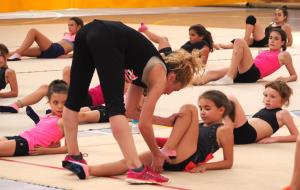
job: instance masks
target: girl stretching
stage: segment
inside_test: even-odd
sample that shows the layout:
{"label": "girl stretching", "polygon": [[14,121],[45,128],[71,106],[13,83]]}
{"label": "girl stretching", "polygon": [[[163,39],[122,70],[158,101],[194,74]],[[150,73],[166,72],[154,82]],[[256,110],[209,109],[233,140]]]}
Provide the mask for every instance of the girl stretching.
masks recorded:
{"label": "girl stretching", "polygon": [[[39,120],[34,127],[30,129],[23,132],[17,136],[4,137],[0,138],[0,156],[24,156],[31,155],[52,154],[56,154],[67,153],[67,146],[60,146],[60,141],[64,136],[64,126],[61,118],[62,114],[63,107],[67,97],[68,85],[62,80],[55,80],[49,84],[47,95],[51,109],[51,113],[39,118]],[[80,112],[78,119],[80,123],[89,122],[103,122],[104,119],[108,123],[108,119],[105,115],[101,115],[100,108],[94,111],[90,111],[89,109],[85,108]],[[30,109],[27,109],[27,111],[34,112]]]}
{"label": "girl stretching", "polygon": [[[275,28],[279,28],[285,31],[287,35],[287,46],[291,46],[293,42],[292,31],[291,26],[287,23],[288,19],[288,13],[287,6],[283,6],[275,9],[273,20],[273,22],[268,25],[265,29],[265,31],[264,32],[263,28],[259,22],[258,22],[256,17],[252,15],[249,15],[246,19],[246,25],[244,39],[247,43],[249,47],[265,47],[268,45],[268,41],[271,29]],[[235,39],[231,41],[233,43],[227,44],[216,44],[214,45],[216,49],[220,49],[222,48],[227,49],[231,49],[234,47],[234,43]]]}
{"label": "girl stretching", "polygon": [[[191,39],[181,46],[181,50],[182,48],[190,53],[195,49],[199,50],[200,52],[201,60],[204,65],[206,65],[208,58],[210,52],[213,52],[213,40],[211,34],[204,26],[200,24],[198,24],[190,26],[189,31],[189,39]],[[141,27],[137,30],[143,33],[152,41],[158,44],[158,48],[159,52],[165,56],[169,55],[173,51],[167,37],[161,36],[158,35],[150,31],[148,26],[147,26],[143,23],[141,23]]]}
{"label": "girl stretching", "polygon": [[[280,81],[275,81],[269,83],[265,85],[264,96],[263,100],[265,107],[260,110],[256,113],[251,118],[247,120],[243,109],[237,99],[233,97],[229,97],[235,104],[236,112],[235,110],[234,131],[234,140],[235,144],[262,143],[289,142],[295,142],[299,133],[291,115],[288,110],[282,109],[283,105],[288,105],[290,97],[292,93],[292,89],[284,82]],[[272,136],[277,130],[283,126],[287,127],[291,135],[283,136]]]}
{"label": "girl stretching", "polygon": [[[44,35],[36,29],[33,28],[29,30],[26,37],[20,47],[16,50],[13,53],[8,59],[8,61],[17,61],[21,60],[21,56],[25,56],[43,58],[47,58],[68,57],[72,57],[67,54],[73,51],[74,46],[74,42],[76,34],[80,28],[84,26],[82,19],[78,17],[71,17],[68,22],[68,26],[69,32],[64,34],[63,39],[58,42],[54,43],[50,40]],[[38,47],[31,47],[34,42],[37,42]]]}
{"label": "girl stretching", "polygon": [[[171,151],[176,152],[176,157],[168,162],[164,162],[163,169],[169,171],[175,171],[204,172],[207,170],[230,169],[233,164],[233,140],[232,123],[228,116],[233,114],[234,116],[232,104],[222,92],[213,90],[204,93],[200,96],[198,102],[200,110],[200,115],[203,122],[199,124],[197,108],[193,105],[185,105],[180,108],[180,116],[176,119],[175,124],[169,137],[161,150],[162,152]],[[70,170],[74,173],[81,179],[86,179],[89,175],[101,177],[124,174],[128,169],[125,160],[121,160],[116,162],[92,166],[83,164],[78,162],[70,161]],[[212,154],[220,148],[223,148],[223,160],[207,163],[206,162],[207,160],[212,158]],[[152,157],[151,152],[147,152],[140,155],[140,159],[145,165],[149,166],[151,165]],[[140,174],[131,172],[126,180],[132,183],[137,183],[140,181],[136,176]],[[153,183],[155,181],[148,181],[149,183]],[[225,124],[222,123],[224,118]]]}
{"label": "girl stretching", "polygon": [[60,141],[64,135],[62,122],[61,118],[63,109],[67,96],[68,87],[66,83],[62,81],[56,80],[49,85],[49,89],[47,95],[52,112],[50,114],[43,116],[38,124],[32,128],[23,132],[17,136],[13,136],[5,137],[0,138],[0,156],[22,156],[42,154],[52,154],[65,153],[67,150],[66,146],[62,147],[60,145]]}
{"label": "girl stretching", "polygon": [[[0,98],[4,98],[17,97],[18,95],[18,86],[17,81],[16,74],[14,70],[8,68],[7,61],[7,59],[9,51],[7,47],[3,44],[0,44]],[[8,92],[1,92],[6,86],[8,83],[10,86],[10,91]]]}
{"label": "girl stretching", "polygon": [[239,39],[235,40],[231,63],[230,67],[222,69],[209,71],[202,76],[195,76],[192,83],[196,85],[202,85],[207,83],[211,81],[216,81],[211,84],[218,85],[227,85],[235,83],[252,83],[269,75],[270,75],[276,71],[282,66],[285,66],[290,76],[284,77],[280,77],[276,80],[281,80],[286,82],[297,81],[297,75],[293,64],[291,55],[285,51],[286,49],[287,38],[286,33],[281,29],[275,28],[271,30],[269,38],[269,50],[262,51],[261,53],[256,56],[253,61],[252,55],[248,46],[245,40]]}

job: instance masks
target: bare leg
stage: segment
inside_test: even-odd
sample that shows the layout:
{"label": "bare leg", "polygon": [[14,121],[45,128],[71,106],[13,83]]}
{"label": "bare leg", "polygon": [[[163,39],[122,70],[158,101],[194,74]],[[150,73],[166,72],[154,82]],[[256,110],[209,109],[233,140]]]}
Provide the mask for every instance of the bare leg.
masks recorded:
{"label": "bare leg", "polygon": [[3,137],[3,138],[0,139],[0,156],[13,156],[13,155],[15,151],[16,145],[16,141],[14,140],[7,140],[7,139]]}
{"label": "bare leg", "polygon": [[[26,57],[26,50],[28,50],[33,43],[36,42],[38,45],[41,51],[43,51],[47,49],[51,46],[52,42],[45,36],[40,32],[34,28],[29,30],[23,42],[19,48],[14,52],[17,53],[20,55],[25,55]],[[38,56],[37,54],[36,56]]]}
{"label": "bare leg", "polygon": [[126,161],[126,165],[127,165],[129,169],[136,168],[140,167],[142,165],[138,157],[138,156],[134,143],[133,137],[131,133],[131,130],[128,124],[128,122],[125,116],[121,115],[116,115],[109,118],[114,137],[117,141],[120,148]]}
{"label": "bare leg", "polygon": [[300,159],[300,136],[298,136],[296,144],[295,159],[294,164],[294,168],[292,180],[290,185],[291,189],[292,190],[299,190],[300,188],[300,161],[299,163]]}
{"label": "bare leg", "polygon": [[181,113],[183,115],[176,119],[175,124],[169,137],[168,140],[164,146],[164,148],[168,149],[169,150],[174,150],[178,147],[177,146],[182,139],[183,137],[192,125],[192,121],[193,123],[196,119],[192,117],[198,116],[197,115],[197,109],[195,106],[191,105],[185,105],[180,108],[179,113]]}
{"label": "bare leg", "polygon": [[[128,169],[128,168],[124,159],[119,161],[108,163],[98,165],[94,165],[88,166],[90,175],[93,176],[103,177],[110,176],[121,175],[125,173]],[[152,161],[152,155],[150,151],[144,153],[139,156],[140,159],[144,165],[150,165]]]}
{"label": "bare leg", "polygon": [[47,95],[48,87],[48,85],[43,85],[41,86],[36,90],[30,94],[21,99],[16,102],[15,102],[18,107],[21,108],[25,106],[32,105],[38,102],[44,97]]}
{"label": "bare leg", "polygon": [[65,68],[64,66],[63,73],[63,79],[69,86],[70,82],[70,73],[71,67],[70,66],[66,66]]}
{"label": "bare leg", "polygon": [[245,40],[240,39],[236,39],[234,43],[234,47],[232,55],[231,64],[227,73],[228,76],[233,79],[236,77],[237,72],[242,73],[246,72],[253,64],[253,60],[252,55],[248,46]]}
{"label": "bare leg", "polygon": [[228,70],[228,68],[223,68],[223,69],[207,71],[203,76],[199,76],[199,75],[194,76],[192,83],[194,85],[203,85],[209,82],[217,80],[225,76]]}
{"label": "bare leg", "polygon": [[246,23],[245,32],[244,39],[247,43],[249,45],[253,44],[253,40],[254,40],[258,41],[263,39],[265,35],[264,32],[263,28],[260,23],[256,22],[255,25],[247,24]]}
{"label": "bare leg", "polygon": [[148,28],[145,30],[140,31],[143,32],[149,39],[155,43],[159,44],[158,45],[158,50],[160,50],[167,47],[171,47],[167,37],[161,36],[158,35],[150,31],[149,30]]}
{"label": "bare leg", "polygon": [[98,111],[97,110],[89,111],[82,111],[81,112],[82,108],[79,113],[78,115],[79,123],[95,123],[99,121],[100,117],[100,115]]}
{"label": "bare leg", "polygon": [[[178,163],[181,162],[192,155],[196,150],[197,149],[199,129],[198,124],[199,120],[198,119],[198,112],[196,107],[192,105],[187,105],[182,108],[184,111],[184,115],[182,120],[176,121],[175,126],[170,136],[170,137],[163,148],[170,147],[170,148],[174,147],[176,151],[176,159],[171,160],[173,164],[174,163]],[[180,127],[184,128],[186,130],[181,130]],[[180,132],[184,132],[181,135]]]}
{"label": "bare leg", "polygon": [[63,111],[63,115],[64,131],[66,142],[68,149],[68,154],[71,155],[79,155],[80,153],[78,145],[77,137],[78,127],[78,112],[73,111],[69,109],[66,107],[64,107]]}

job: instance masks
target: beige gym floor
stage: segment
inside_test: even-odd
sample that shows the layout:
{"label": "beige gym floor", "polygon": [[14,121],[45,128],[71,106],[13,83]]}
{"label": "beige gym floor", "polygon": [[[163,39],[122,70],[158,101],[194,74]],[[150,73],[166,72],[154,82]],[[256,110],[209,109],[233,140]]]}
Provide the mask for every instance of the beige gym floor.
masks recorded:
{"label": "beige gym floor", "polygon": [[[87,180],[80,180],[69,172],[61,168],[61,162],[65,155],[52,155],[25,157],[16,157],[0,158],[0,178],[9,179],[30,183],[66,189],[76,189],[81,190],[96,189],[177,189],[242,190],[273,190],[282,188],[288,184],[290,179],[293,165],[295,143],[280,143],[263,145],[257,144],[234,146],[234,166],[231,170],[208,171],[206,173],[192,174],[184,172],[163,172],[172,181],[168,184],[159,186],[149,185],[129,185],[123,180],[124,176],[101,178],[91,178]],[[87,22],[95,18],[121,20],[134,28],[138,29],[138,23],[142,21],[148,23],[151,30],[162,35],[168,36],[173,49],[177,49],[182,44],[188,40],[188,27],[193,24],[202,23],[210,30],[216,42],[227,42],[236,37],[243,37],[244,16],[248,14],[256,14],[261,17],[264,24],[271,20],[273,9],[253,9],[200,7],[194,8],[184,8],[165,14],[170,9],[150,9],[154,13],[143,15],[133,14],[136,10],[128,10],[123,14],[119,14],[117,9],[111,12],[116,16],[98,15],[83,18]],[[191,103],[196,105],[198,96],[203,92],[209,89],[218,89],[228,94],[232,94],[238,97],[248,116],[254,113],[262,106],[262,95],[264,82],[272,80],[279,76],[288,74],[284,67],[261,82],[251,84],[238,84],[227,86],[206,86],[189,87],[167,96],[162,96],[158,103],[155,111],[156,115],[167,116],[178,111],[181,105]],[[71,64],[71,59],[43,59],[27,58],[17,62],[9,62],[9,67],[16,71],[19,85],[19,98],[28,94],[43,84],[48,83],[54,79],[61,78],[61,71],[64,66]],[[122,155],[115,140],[109,131],[109,124],[86,124],[79,127],[79,143],[81,152],[88,154],[87,160],[89,164],[98,164],[121,159]],[[57,18],[27,19],[0,19],[0,43],[5,43],[12,51],[21,43],[29,29],[33,27],[38,29],[54,41],[58,41],[67,29],[66,18]],[[0,114],[0,136],[16,135],[22,131],[34,126],[33,122],[26,116],[25,109],[21,109],[20,114]],[[293,27],[294,46],[287,49],[292,55],[295,68],[299,74],[300,68],[300,38],[299,21],[300,17],[296,10],[290,10],[290,21]],[[229,66],[232,50],[219,50],[210,54],[207,70]],[[288,110],[300,110],[299,94],[300,90],[300,80],[288,84],[295,90]],[[135,142],[139,152],[148,151],[147,147],[140,134],[134,134]],[[45,99],[32,107],[42,115],[48,107]],[[154,126],[156,136],[168,136],[170,128]],[[8,99],[0,99],[0,105],[10,104],[18,98],[10,98]],[[222,159],[222,149],[215,154],[214,160]],[[288,134],[288,129],[280,129],[275,135]],[[300,116],[295,116],[295,122],[299,128],[300,122]],[[258,54],[258,48],[251,49],[254,56]],[[96,75],[92,82],[92,86],[98,83]],[[80,13],[75,14],[85,15],[85,10]],[[16,189],[23,189],[19,185]],[[92,130],[88,129],[103,129],[101,130]]]}

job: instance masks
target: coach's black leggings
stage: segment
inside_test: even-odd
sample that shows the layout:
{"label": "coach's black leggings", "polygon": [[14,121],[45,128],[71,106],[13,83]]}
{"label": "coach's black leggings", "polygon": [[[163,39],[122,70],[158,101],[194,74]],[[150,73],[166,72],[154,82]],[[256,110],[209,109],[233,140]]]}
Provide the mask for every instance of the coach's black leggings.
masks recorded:
{"label": "coach's black leggings", "polygon": [[73,58],[71,69],[71,76],[68,97],[65,106],[74,111],[78,112],[87,96],[88,89],[95,70],[96,69],[103,91],[107,112],[109,117],[116,115],[124,115],[125,113],[123,93],[124,95],[124,69],[125,65],[124,60],[124,46],[116,40],[115,35],[118,35],[116,31],[112,32],[107,28],[107,26],[99,22],[93,22],[88,24],[78,32],[76,37]]}

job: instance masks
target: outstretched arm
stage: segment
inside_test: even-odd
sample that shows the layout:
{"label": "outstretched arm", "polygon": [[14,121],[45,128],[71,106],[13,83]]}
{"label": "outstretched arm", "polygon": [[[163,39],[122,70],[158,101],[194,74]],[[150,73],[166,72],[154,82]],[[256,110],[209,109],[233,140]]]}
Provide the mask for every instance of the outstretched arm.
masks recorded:
{"label": "outstretched arm", "polygon": [[285,66],[288,71],[290,75],[291,76],[285,77],[280,77],[275,80],[281,80],[286,82],[290,82],[298,80],[297,79],[297,74],[295,68],[294,68],[292,59],[291,55],[287,52],[282,52],[281,54],[280,52],[279,59],[280,63]]}
{"label": "outstretched arm", "polygon": [[43,155],[56,154],[60,154],[67,153],[67,147],[65,146],[60,146],[60,142],[59,144],[55,144],[55,145],[59,145],[58,147],[54,146],[50,146],[46,148],[44,147],[35,147],[33,150],[29,151],[29,154],[33,156],[38,155]]}
{"label": "outstretched arm", "polygon": [[295,142],[299,133],[297,128],[291,115],[287,110],[283,110],[281,111],[280,120],[282,120],[283,125],[285,125],[288,129],[290,133],[290,135],[282,136],[274,136],[265,138],[260,140],[258,143],[267,143],[284,142]]}
{"label": "outstretched arm", "polygon": [[207,170],[212,170],[229,169],[232,167],[233,163],[233,144],[234,146],[233,137],[233,127],[227,126],[226,127],[222,127],[218,129],[217,134],[221,147],[222,145],[223,151],[223,158],[225,158],[221,161],[206,163],[200,164],[199,163],[197,167],[192,169],[190,172],[204,172]]}
{"label": "outstretched arm", "polygon": [[10,88],[11,90],[8,92],[0,92],[0,97],[3,98],[17,97],[18,95],[18,85],[15,71],[10,69],[7,69],[5,73],[5,79],[8,84],[9,82]]}

